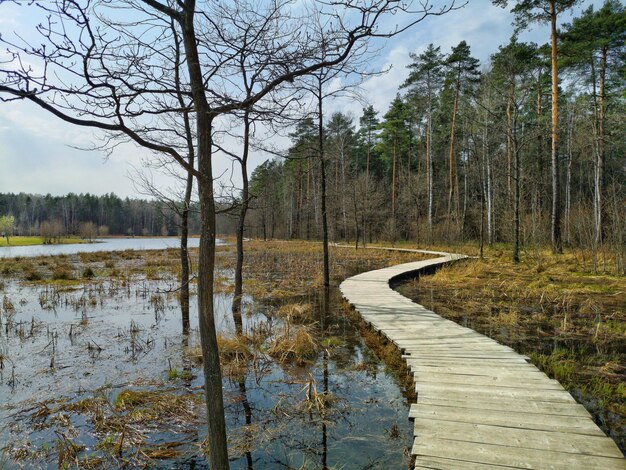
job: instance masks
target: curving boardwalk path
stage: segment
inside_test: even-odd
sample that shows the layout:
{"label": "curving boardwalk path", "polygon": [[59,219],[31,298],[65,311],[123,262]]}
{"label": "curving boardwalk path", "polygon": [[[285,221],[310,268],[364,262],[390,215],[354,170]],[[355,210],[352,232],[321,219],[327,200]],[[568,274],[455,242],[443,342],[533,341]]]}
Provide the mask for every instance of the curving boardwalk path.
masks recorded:
{"label": "curving boardwalk path", "polygon": [[454,469],[491,469],[506,468],[584,470],[605,469],[626,469],[626,462],[616,444],[597,427],[586,410],[555,380],[550,379],[523,356],[487,337],[444,318],[392,290],[389,284],[466,256],[416,250],[401,250],[439,255],[433,259],[403,264],[364,273],[345,280],[340,286],[343,296],[360,314],[367,323],[397,345],[414,377],[418,396],[417,402],[411,406],[409,417],[414,419],[414,444],[412,449],[416,468]]}

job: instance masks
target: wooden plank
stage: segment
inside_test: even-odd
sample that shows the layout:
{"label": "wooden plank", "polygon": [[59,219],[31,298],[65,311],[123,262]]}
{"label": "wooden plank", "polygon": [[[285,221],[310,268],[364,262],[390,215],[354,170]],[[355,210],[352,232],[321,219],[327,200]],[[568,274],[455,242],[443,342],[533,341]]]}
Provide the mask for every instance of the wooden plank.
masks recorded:
{"label": "wooden plank", "polygon": [[422,361],[418,364],[409,364],[409,368],[414,374],[435,372],[436,373],[451,373],[491,376],[495,373],[500,376],[506,376],[522,374],[527,374],[546,377],[542,372],[532,367],[526,367],[522,364],[516,363],[508,364],[504,366],[486,362],[486,360],[483,368],[475,363],[467,366],[463,365],[441,362],[432,361],[428,363]]}
{"label": "wooden plank", "polygon": [[421,347],[444,345],[444,346],[465,345],[494,344],[494,343],[498,344],[493,340],[488,338],[482,337],[472,337],[474,338],[463,337],[459,339],[448,339],[445,343],[440,340],[437,340],[427,336],[422,338],[415,338],[410,341],[417,346],[423,346]]}
{"label": "wooden plank", "polygon": [[494,353],[487,351],[482,352],[474,351],[468,351],[433,353],[418,352],[407,350],[407,358],[418,360],[425,359],[454,359],[461,363],[466,362],[462,359],[475,360],[506,362],[516,362],[526,364],[528,363],[523,356],[517,355],[510,353]]}
{"label": "wooden plank", "polygon": [[511,469],[511,466],[491,465],[490,464],[470,462],[463,460],[461,460],[421,455],[416,457],[414,468],[424,469],[445,470],[490,470]]}
{"label": "wooden plank", "polygon": [[470,385],[493,386],[505,386],[519,388],[524,388],[535,387],[544,389],[563,390],[563,388],[556,380],[540,378],[521,378],[514,376],[505,377],[496,375],[492,376],[479,376],[455,374],[441,374],[432,373],[428,374],[422,374],[415,377],[418,384],[455,384]]}
{"label": "wooden plank", "polygon": [[424,345],[411,339],[407,340],[400,339],[397,341],[401,344],[411,345],[409,346],[416,350],[437,352],[440,351],[463,350],[504,351],[515,352],[513,349],[499,344],[493,341],[487,341],[470,343],[462,342],[448,344],[444,343]]}
{"label": "wooden plank", "polygon": [[437,315],[424,306],[412,302],[390,288],[389,284],[395,277],[462,258],[444,254],[441,258],[404,264],[360,274],[345,281],[340,287],[344,298],[354,306],[368,324],[404,352],[403,356],[415,379],[419,402],[411,407],[410,415],[415,421],[415,431],[418,436],[414,443],[415,468],[455,469],[466,470],[511,468],[602,469],[626,468],[616,445],[593,423],[588,412],[567,393],[556,380],[550,379],[529,362],[527,358],[483,335]]}
{"label": "wooden plank", "polygon": [[413,448],[413,453],[417,455],[448,458],[489,465],[503,465],[520,468],[554,470],[587,470],[591,469],[614,470],[624,470],[624,459],[577,454],[510,447],[488,444],[479,444],[441,438],[430,437],[426,440],[416,439]]}
{"label": "wooden plank", "polygon": [[[532,381],[557,382],[553,379],[551,379],[542,372],[530,365],[526,367],[519,363],[511,363],[512,370],[506,367],[509,363],[504,363],[504,369],[500,361],[500,367],[494,365],[491,367],[481,367],[480,363],[461,365],[452,362],[428,361],[422,360],[418,365],[412,364],[406,366],[410,369],[417,380],[430,377],[451,377],[458,376],[459,381],[464,378],[474,377],[506,379],[507,380],[515,378],[522,380],[528,379]],[[508,375],[503,372],[510,372]]]}
{"label": "wooden plank", "polygon": [[439,396],[445,396],[449,394],[453,394],[471,396],[519,398],[530,399],[539,399],[543,401],[558,401],[566,403],[575,403],[575,401],[569,393],[563,389],[548,389],[541,387],[534,387],[533,389],[503,386],[492,386],[461,384],[439,384],[433,383],[422,382],[415,384],[418,394],[426,396],[439,394]]}
{"label": "wooden plank", "polygon": [[423,397],[418,397],[418,405],[425,405],[468,408],[481,410],[508,411],[527,413],[534,413],[546,415],[557,415],[577,417],[591,419],[589,412],[582,405],[578,404],[551,402],[531,400],[508,399],[501,397],[496,400],[486,401],[481,397],[455,399],[452,397]]}
{"label": "wooden plank", "polygon": [[533,449],[621,458],[622,454],[614,442],[606,437],[554,432],[469,423],[449,422],[438,420],[421,419],[415,422],[415,435],[421,440],[436,438],[478,443]]}
{"label": "wooden plank", "polygon": [[534,392],[529,390],[517,389],[519,391],[500,391],[498,390],[490,391],[486,389],[478,392],[471,392],[454,390],[442,388],[443,389],[427,388],[416,385],[417,392],[419,397],[435,397],[446,398],[456,400],[482,399],[486,401],[489,400],[496,400],[502,398],[526,400],[534,401],[533,400],[557,403],[576,403],[570,395],[564,391],[547,391]]}
{"label": "wooden plank", "polygon": [[500,426],[525,429],[530,429],[571,433],[600,436],[605,436],[603,432],[589,419],[577,417],[508,411],[485,410],[456,407],[421,405],[418,398],[418,404],[411,408],[410,416],[416,420],[425,419]]}

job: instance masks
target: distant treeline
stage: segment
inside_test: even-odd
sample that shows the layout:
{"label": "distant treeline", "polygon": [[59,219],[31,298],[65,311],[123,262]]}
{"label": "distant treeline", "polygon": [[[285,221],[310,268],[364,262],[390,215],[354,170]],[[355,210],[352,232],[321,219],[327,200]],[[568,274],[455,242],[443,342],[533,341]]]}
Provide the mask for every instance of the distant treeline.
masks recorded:
{"label": "distant treeline", "polygon": [[[122,235],[145,236],[152,235],[173,236],[179,234],[179,216],[173,204],[155,200],[121,198],[112,193],[100,196],[70,193],[64,196],[41,195],[21,193],[17,194],[8,194],[0,193],[0,215],[12,215],[15,219],[14,235],[42,235],[42,228],[46,236],[52,231],[57,236],[72,234],[82,235],[88,237],[107,235]],[[199,218],[197,212],[193,211],[190,217],[190,233],[199,233]]]}

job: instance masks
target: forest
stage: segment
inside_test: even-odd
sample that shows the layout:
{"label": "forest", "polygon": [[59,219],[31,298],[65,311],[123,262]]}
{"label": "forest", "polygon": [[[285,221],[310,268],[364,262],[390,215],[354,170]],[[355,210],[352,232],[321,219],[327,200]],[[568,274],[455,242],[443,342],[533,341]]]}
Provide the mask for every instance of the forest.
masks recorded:
{"label": "forest", "polygon": [[[88,223],[96,231],[92,235],[111,235],[142,236],[153,235],[166,236],[178,235],[180,222],[175,207],[165,201],[148,200],[121,198],[112,193],[101,196],[70,193],[64,196],[0,193],[0,214],[13,216],[15,220],[13,235],[40,235],[42,223],[53,224],[60,235],[82,235],[81,230],[86,228]],[[198,231],[197,217],[191,220],[192,230]]]}
{"label": "forest", "polygon": [[[515,34],[484,65],[474,58],[465,40],[446,52],[432,43],[421,54],[411,54],[410,74],[386,111],[365,106],[359,118],[338,112],[325,117],[323,131],[327,180],[328,217],[331,240],[365,244],[381,240],[409,240],[419,244],[453,244],[471,240],[490,245],[506,241],[517,251],[549,244],[559,253],[564,246],[581,247],[595,254],[607,248],[615,257],[610,269],[625,270],[626,138],[624,96],[624,8],[619,2],[609,1],[600,10],[590,8],[558,32],[558,65],[561,73],[558,88],[551,90],[551,46],[520,42]],[[270,159],[254,170],[251,179],[253,198],[249,229],[256,238],[321,238],[321,186],[318,129],[313,116],[302,120],[291,135],[292,144],[285,158]],[[553,108],[551,100],[558,104],[558,126],[552,129]],[[555,164],[551,162],[552,131],[556,136]]]}

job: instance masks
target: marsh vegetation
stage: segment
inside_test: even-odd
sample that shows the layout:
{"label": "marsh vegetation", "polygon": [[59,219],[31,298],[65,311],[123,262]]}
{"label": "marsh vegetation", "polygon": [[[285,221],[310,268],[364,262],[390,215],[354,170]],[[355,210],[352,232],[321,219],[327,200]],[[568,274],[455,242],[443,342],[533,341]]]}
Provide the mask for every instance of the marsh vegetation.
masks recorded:
{"label": "marsh vegetation", "polygon": [[[207,436],[203,392],[203,373],[196,311],[192,308],[190,336],[182,335],[177,285],[180,267],[177,249],[159,251],[94,253],[2,261],[0,350],[2,459],[7,465],[34,468],[60,467],[107,468],[114,466],[206,466]],[[237,335],[231,311],[233,248],[225,245],[218,254],[219,282],[215,302],[231,462],[232,468],[321,468],[338,468],[348,462],[358,467],[406,466],[413,433],[406,417],[412,388],[397,352],[356,320],[335,289],[319,290],[322,279],[311,275],[321,263],[321,246],[312,243],[252,242],[248,244],[242,335]],[[331,252],[337,281],[357,272],[420,258],[416,254],[355,251],[336,248]],[[196,266],[196,252],[192,249],[192,266]]]}

